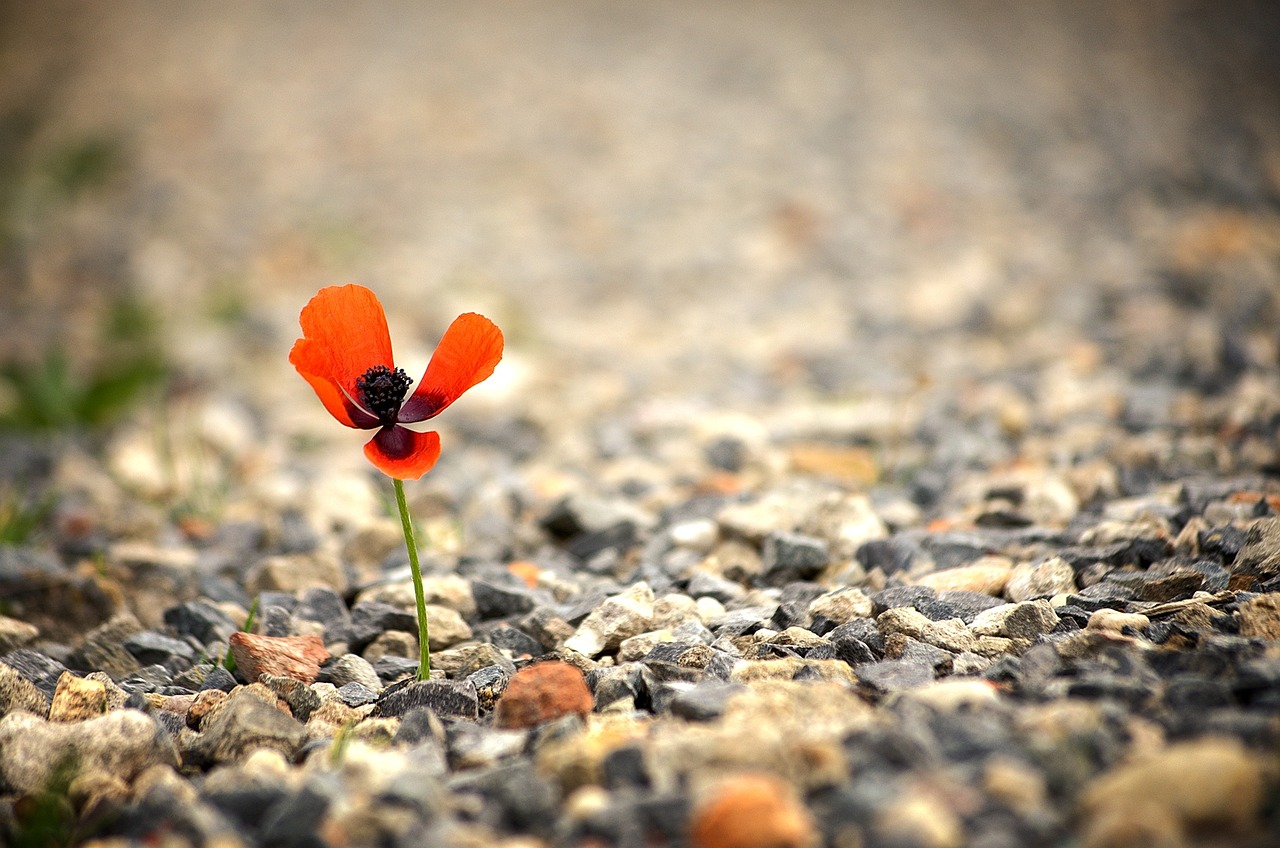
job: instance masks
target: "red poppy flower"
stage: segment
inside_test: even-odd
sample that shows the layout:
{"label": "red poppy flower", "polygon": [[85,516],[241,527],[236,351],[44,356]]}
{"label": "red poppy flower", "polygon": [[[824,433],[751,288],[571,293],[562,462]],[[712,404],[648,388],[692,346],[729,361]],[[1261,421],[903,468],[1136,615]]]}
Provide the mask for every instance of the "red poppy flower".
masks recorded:
{"label": "red poppy flower", "polygon": [[438,432],[418,432],[401,425],[432,419],[471,387],[489,377],[502,356],[504,341],[500,329],[485,317],[474,313],[462,314],[449,326],[435,351],[416,390],[406,398],[412,379],[394,365],[390,338],[383,308],[372,291],[356,284],[321,289],[302,310],[300,319],[303,335],[292,348],[288,359],[310,384],[328,411],[341,423],[351,428],[379,430],[363,449],[370,462],[387,475],[399,479],[417,479],[433,467],[441,452]]}

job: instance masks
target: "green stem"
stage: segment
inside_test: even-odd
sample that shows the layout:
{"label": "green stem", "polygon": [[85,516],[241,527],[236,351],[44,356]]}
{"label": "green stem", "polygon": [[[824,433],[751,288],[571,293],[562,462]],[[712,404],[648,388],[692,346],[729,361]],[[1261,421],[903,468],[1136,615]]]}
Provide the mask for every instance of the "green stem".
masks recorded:
{"label": "green stem", "polygon": [[420,648],[420,662],[418,672],[418,680],[427,680],[430,675],[430,664],[428,626],[424,590],[415,537],[401,479],[392,478],[407,547],[416,598]]}

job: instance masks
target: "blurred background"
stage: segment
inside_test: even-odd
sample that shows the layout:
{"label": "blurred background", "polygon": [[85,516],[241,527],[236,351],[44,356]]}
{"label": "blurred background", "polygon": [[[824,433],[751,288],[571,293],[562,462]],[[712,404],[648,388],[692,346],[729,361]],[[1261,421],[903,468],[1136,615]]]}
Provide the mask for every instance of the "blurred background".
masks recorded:
{"label": "blurred background", "polygon": [[[362,469],[358,437],[334,426],[286,361],[301,307],[320,286],[356,281],[376,290],[387,307],[399,363],[419,375],[441,331],[459,311],[485,311],[506,330],[509,354],[498,374],[443,419],[448,481],[451,437],[522,459],[548,456],[588,477],[588,463],[626,457],[684,461],[657,436],[666,428],[696,433],[697,461],[732,470],[734,457],[704,453],[725,436],[821,447],[790,460],[859,483],[920,484],[922,469],[1031,460],[1075,466],[1119,444],[1110,431],[1209,434],[1219,442],[1188,449],[1188,463],[1219,472],[1273,467],[1280,276],[1280,12],[1273,2],[696,2],[645,0],[438,3],[228,2],[197,4],[44,0],[0,5],[0,417],[11,433],[89,434],[130,487],[204,509],[175,453],[198,441],[214,453],[219,492],[257,484],[285,498],[301,484],[259,484],[267,470],[331,462]],[[6,481],[37,478],[39,469],[16,440],[2,463]]]}

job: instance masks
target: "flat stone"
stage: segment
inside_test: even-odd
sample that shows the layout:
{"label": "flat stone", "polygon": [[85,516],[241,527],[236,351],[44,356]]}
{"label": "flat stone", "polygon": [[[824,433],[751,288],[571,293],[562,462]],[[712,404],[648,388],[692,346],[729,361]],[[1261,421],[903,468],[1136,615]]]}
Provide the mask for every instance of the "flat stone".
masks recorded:
{"label": "flat stone", "polygon": [[389,688],[381,694],[371,714],[373,718],[388,717],[400,717],[417,708],[426,708],[443,718],[460,718],[474,721],[478,716],[478,698],[474,687],[466,681],[415,681]]}
{"label": "flat stone", "polygon": [[876,620],[878,629],[885,634],[900,633],[928,644],[954,652],[971,650],[976,638],[959,618],[936,622],[927,618],[912,607],[900,607],[885,611]]}
{"label": "flat stone", "polygon": [[309,683],[315,680],[320,670],[320,663],[330,658],[321,638],[317,636],[272,637],[237,631],[231,635],[229,642],[232,655],[235,659],[237,671],[252,683],[262,674],[291,677]]}

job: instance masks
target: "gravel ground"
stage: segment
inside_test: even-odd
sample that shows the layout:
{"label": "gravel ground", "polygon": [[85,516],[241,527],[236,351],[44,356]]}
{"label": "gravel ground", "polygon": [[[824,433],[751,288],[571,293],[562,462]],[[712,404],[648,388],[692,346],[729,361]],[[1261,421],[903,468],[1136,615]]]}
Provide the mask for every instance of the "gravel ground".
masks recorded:
{"label": "gravel ground", "polygon": [[[1273,845],[1280,837],[1280,17],[1268,3],[573,2],[98,4],[53,1],[0,7],[0,357],[4,364],[0,493],[0,843],[197,846],[694,846],[704,848]],[[503,364],[439,420],[445,451],[435,471],[407,486],[426,560],[434,677],[417,684],[413,596],[390,489],[286,362],[301,307],[321,285],[369,285],[386,303],[399,363],[415,376],[455,314],[481,310],[507,333]],[[90,374],[142,374],[159,360],[167,378],[104,425]],[[111,335],[123,303],[136,320]]]}

